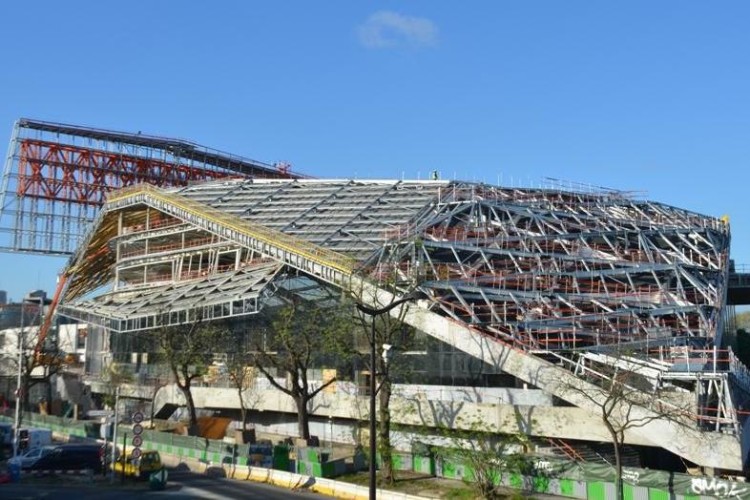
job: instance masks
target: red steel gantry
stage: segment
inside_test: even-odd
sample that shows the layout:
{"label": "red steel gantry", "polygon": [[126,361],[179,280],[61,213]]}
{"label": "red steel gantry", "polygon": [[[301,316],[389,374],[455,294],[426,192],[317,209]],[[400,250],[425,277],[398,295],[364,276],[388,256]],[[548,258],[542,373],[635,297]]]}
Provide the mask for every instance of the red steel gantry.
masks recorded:
{"label": "red steel gantry", "polygon": [[16,121],[4,169],[0,199],[0,250],[51,255],[71,255],[111,190],[142,183],[146,183],[162,187],[185,186],[192,182],[228,177],[259,178],[299,178],[286,163],[268,164],[203,147],[191,142],[160,137],[90,128],[24,119]]}

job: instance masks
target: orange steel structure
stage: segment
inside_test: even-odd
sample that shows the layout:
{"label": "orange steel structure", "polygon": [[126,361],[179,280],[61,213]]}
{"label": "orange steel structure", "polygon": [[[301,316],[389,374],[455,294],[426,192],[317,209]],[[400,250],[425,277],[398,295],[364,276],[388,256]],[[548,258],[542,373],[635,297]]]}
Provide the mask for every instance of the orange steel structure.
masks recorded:
{"label": "orange steel structure", "polygon": [[26,119],[19,119],[15,125],[3,172],[0,205],[0,250],[64,256],[72,255],[111,190],[142,183],[163,187],[182,187],[195,182],[227,178],[294,179],[304,177],[293,172],[288,163],[268,164],[215,150],[187,141],[134,133],[128,133]]}
{"label": "orange steel structure", "polygon": [[147,183],[159,186],[183,186],[193,181],[215,179],[229,176],[232,172],[212,171],[157,159],[38,140],[23,139],[19,141],[18,180],[16,194],[20,197],[35,197],[78,204],[100,206],[104,203],[108,192],[114,189],[140,183]]}

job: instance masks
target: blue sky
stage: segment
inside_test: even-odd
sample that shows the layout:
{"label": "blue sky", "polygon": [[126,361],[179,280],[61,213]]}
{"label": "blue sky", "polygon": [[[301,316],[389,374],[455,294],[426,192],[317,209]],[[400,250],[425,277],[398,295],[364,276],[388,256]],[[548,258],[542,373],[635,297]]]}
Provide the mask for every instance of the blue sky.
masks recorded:
{"label": "blue sky", "polygon": [[[548,177],[638,192],[656,200],[716,216],[730,214],[733,233],[732,253],[737,262],[750,264],[750,215],[745,205],[750,193],[750,101],[747,96],[750,85],[750,2],[661,1],[589,2],[566,0],[455,2],[442,1],[212,2],[165,1],[99,2],[19,1],[3,4],[0,37],[0,138],[9,137],[14,120],[22,117],[178,137],[267,162],[288,161],[297,170],[321,177],[426,177],[432,169],[449,178],[532,185]],[[52,290],[61,259],[1,254],[0,286],[16,299],[32,287]]]}

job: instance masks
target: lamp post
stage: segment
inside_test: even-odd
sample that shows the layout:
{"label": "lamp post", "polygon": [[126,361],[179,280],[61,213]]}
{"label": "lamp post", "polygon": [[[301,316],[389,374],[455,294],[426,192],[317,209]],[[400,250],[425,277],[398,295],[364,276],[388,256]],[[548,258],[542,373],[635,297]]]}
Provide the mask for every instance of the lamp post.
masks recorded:
{"label": "lamp post", "polygon": [[20,327],[17,340],[18,353],[17,364],[17,381],[15,407],[13,447],[13,456],[15,459],[18,455],[20,428],[20,402],[22,386],[23,354],[24,320],[24,307],[25,299],[22,298],[20,312],[21,310]]}
{"label": "lamp post", "polygon": [[[377,360],[376,343],[376,335],[375,320],[377,316],[384,314],[396,307],[404,303],[411,301],[415,301],[426,297],[425,293],[419,290],[415,290],[401,298],[379,309],[369,307],[358,302],[356,305],[359,311],[370,316],[371,321],[370,344],[370,364],[371,368],[370,381],[370,409],[369,424],[370,434],[369,439],[370,443],[369,464],[369,500],[376,500],[376,414],[376,395],[378,388],[376,381],[376,364]],[[385,343],[384,347],[383,358],[386,363],[389,359],[391,346]]]}
{"label": "lamp post", "polygon": [[[111,460],[112,468],[110,476],[110,483],[114,483],[115,479],[115,465],[117,461],[117,427],[119,419],[119,409],[120,389],[120,385],[116,386],[115,394],[114,417],[112,433],[112,445]],[[123,470],[124,472],[125,460],[123,454]],[[106,447],[104,452],[106,455]]]}
{"label": "lamp post", "polygon": [[20,310],[20,326],[18,335],[17,380],[15,409],[14,426],[13,457],[18,456],[19,447],[21,402],[22,396],[25,397],[26,395],[22,394],[23,390],[22,376],[24,366],[24,336],[25,308],[24,306],[26,302],[39,301],[39,310],[40,318],[43,314],[44,308],[44,296],[35,297],[30,294],[26,297],[22,298]]}

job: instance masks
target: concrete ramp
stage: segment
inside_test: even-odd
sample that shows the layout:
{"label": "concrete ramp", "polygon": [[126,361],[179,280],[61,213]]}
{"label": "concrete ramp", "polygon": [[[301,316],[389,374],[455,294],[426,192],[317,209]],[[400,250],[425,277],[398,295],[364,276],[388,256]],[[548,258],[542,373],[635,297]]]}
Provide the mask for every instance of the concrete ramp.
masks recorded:
{"label": "concrete ramp", "polygon": [[[597,394],[597,387],[579,378],[568,369],[517,349],[457,322],[420,307],[412,306],[402,316],[406,323],[493,366],[595,415],[600,412],[600,408],[590,400],[580,394],[579,389],[591,394]],[[739,436],[698,430],[689,423],[684,424],[671,420],[658,418],[650,421],[642,427],[629,429],[629,433],[637,434],[654,445],[668,450],[690,461],[700,465],[738,471],[743,469],[743,453]],[[630,410],[633,419],[647,419],[658,415],[646,407],[634,406]],[[378,291],[379,303],[388,304],[387,292]],[[394,316],[398,314],[398,309],[391,312]]]}

